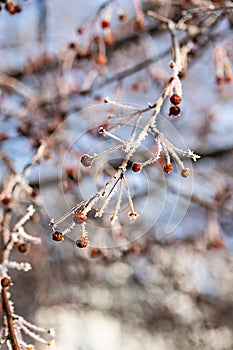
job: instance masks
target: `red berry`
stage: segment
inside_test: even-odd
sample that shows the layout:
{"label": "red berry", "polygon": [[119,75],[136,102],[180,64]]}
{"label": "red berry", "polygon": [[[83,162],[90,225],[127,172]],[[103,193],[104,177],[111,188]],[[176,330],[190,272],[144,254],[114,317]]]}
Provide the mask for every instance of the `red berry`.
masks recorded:
{"label": "red berry", "polygon": [[80,237],[76,240],[76,244],[78,248],[87,248],[88,246],[88,238],[86,237]]}
{"label": "red berry", "polygon": [[169,174],[171,171],[172,173],[173,168],[172,164],[166,164],[163,169],[165,170],[163,171]]}
{"label": "red berry", "polygon": [[182,100],[180,96],[177,94],[173,94],[170,98],[170,102],[174,105],[179,105],[180,104]]}
{"label": "red berry", "polygon": [[223,249],[224,247],[224,242],[220,239],[215,239],[207,244],[207,248],[208,250],[211,249]]}
{"label": "red berry", "polygon": [[78,27],[77,29],[77,33],[81,35],[82,34],[83,34],[84,29],[82,27]]}
{"label": "red berry", "polygon": [[6,277],[3,277],[1,280],[1,286],[4,287],[8,287],[10,284],[11,283],[10,278]]}
{"label": "red berry", "polygon": [[136,31],[140,31],[144,30],[144,24],[142,20],[136,20],[134,27]]}
{"label": "red berry", "polygon": [[9,137],[6,133],[0,132],[0,142],[5,141],[9,139]]}
{"label": "red berry", "polygon": [[79,211],[80,212],[76,212],[73,218],[74,222],[78,224],[83,224],[87,219],[87,218],[83,212]]}
{"label": "red berry", "polygon": [[101,254],[101,253],[100,249],[96,247],[92,247],[90,250],[90,257],[92,258],[96,258],[100,256]]}
{"label": "red berry", "polygon": [[233,78],[231,75],[227,75],[225,79],[226,82],[231,82]]}
{"label": "red berry", "polygon": [[181,173],[182,177],[186,178],[190,176],[190,169],[186,168],[182,169]]}
{"label": "red berry", "polygon": [[84,154],[81,158],[81,162],[84,167],[90,167],[92,165],[92,161],[93,161],[92,157],[87,154]]}
{"label": "red berry", "polygon": [[5,6],[6,10],[13,15],[17,13],[21,12],[21,7],[17,5],[15,5],[12,3],[7,3]]}
{"label": "red berry", "polygon": [[132,167],[132,171],[136,172],[140,172],[141,170],[141,165],[137,163],[133,163]]}
{"label": "red berry", "polygon": [[217,77],[216,79],[216,83],[219,85],[223,84],[224,83],[224,79],[221,77]]}
{"label": "red berry", "polygon": [[5,206],[9,205],[11,200],[10,199],[9,197],[6,197],[2,198],[1,202],[2,200],[2,202]]}
{"label": "red berry", "polygon": [[63,240],[63,236],[61,232],[57,231],[56,231],[52,233],[52,240],[56,241],[57,242],[61,242]]}
{"label": "red berry", "polygon": [[66,170],[67,177],[71,180],[74,180],[74,169],[71,167],[67,167]]}
{"label": "red berry", "polygon": [[31,192],[31,197],[33,198],[37,197],[38,193],[38,191],[37,190],[33,188]]}
{"label": "red berry", "polygon": [[96,63],[100,65],[105,65],[107,63],[107,59],[106,55],[102,54],[98,54],[96,57]]}
{"label": "red berry", "polygon": [[176,106],[171,106],[169,112],[169,116],[172,116],[170,115],[174,116],[178,116],[180,113],[180,107]]}
{"label": "red berry", "polygon": [[24,243],[20,243],[18,246],[18,248],[19,252],[24,253],[26,253],[27,252],[29,247],[28,248],[28,244]]}
{"label": "red berry", "polygon": [[122,12],[118,14],[118,16],[119,20],[123,22],[124,21],[126,20],[126,14]]}
{"label": "red berry", "polygon": [[69,45],[69,49],[73,50],[76,49],[76,44],[73,42],[72,41]]}
{"label": "red berry", "polygon": [[108,28],[109,28],[110,24],[108,20],[104,19],[101,21],[101,25],[103,29]]}

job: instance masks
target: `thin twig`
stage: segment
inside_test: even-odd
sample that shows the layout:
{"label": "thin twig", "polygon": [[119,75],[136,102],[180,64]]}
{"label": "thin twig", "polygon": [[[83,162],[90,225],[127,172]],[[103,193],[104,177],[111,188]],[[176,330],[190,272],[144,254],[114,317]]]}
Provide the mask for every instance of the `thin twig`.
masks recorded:
{"label": "thin twig", "polygon": [[7,287],[2,287],[2,291],[3,309],[6,316],[8,327],[10,339],[12,347],[13,350],[20,350],[20,349],[17,338],[14,325],[12,313],[7,293]]}

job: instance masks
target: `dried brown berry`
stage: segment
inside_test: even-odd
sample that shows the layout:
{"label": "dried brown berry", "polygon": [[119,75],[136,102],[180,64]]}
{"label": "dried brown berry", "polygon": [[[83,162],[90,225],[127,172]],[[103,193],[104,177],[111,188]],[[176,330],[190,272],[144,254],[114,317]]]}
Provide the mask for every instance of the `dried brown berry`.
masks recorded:
{"label": "dried brown berry", "polygon": [[143,31],[144,29],[144,24],[142,20],[136,20],[135,25],[134,27],[136,31]]}
{"label": "dried brown berry", "polygon": [[5,134],[7,133],[0,132],[0,142],[5,141],[9,139],[9,135]]}
{"label": "dried brown berry", "polygon": [[163,169],[165,170],[163,171],[169,174],[171,171],[172,173],[173,168],[172,164],[166,164]]}
{"label": "dried brown berry", "polygon": [[114,40],[112,35],[111,32],[109,33],[105,36],[105,41],[106,45],[111,46],[113,44]]}
{"label": "dried brown berry", "polygon": [[225,246],[223,240],[219,239],[215,239],[213,240],[207,244],[206,249],[207,247],[207,250],[213,249],[217,249],[219,250],[224,248]]}
{"label": "dried brown berry", "polygon": [[126,14],[124,12],[120,12],[118,15],[119,20],[123,22],[126,20]]}
{"label": "dried brown berry", "polygon": [[76,49],[76,44],[73,42],[72,41],[69,45],[69,49],[73,50]]}
{"label": "dried brown berry", "polygon": [[80,211],[78,212],[76,212],[73,218],[74,222],[78,224],[83,224],[87,219],[86,215],[82,212]]}
{"label": "dried brown berry", "polygon": [[141,170],[141,165],[137,163],[133,163],[132,167],[132,171],[136,172],[140,172]]}
{"label": "dried brown berry", "polygon": [[11,201],[9,197],[6,197],[2,198],[1,202],[6,206],[10,204],[10,200]]}
{"label": "dried brown berry", "polygon": [[3,277],[1,280],[1,286],[4,287],[8,287],[10,284],[11,283],[10,278],[6,277]]}
{"label": "dried brown berry", "polygon": [[96,57],[96,63],[100,65],[105,65],[107,62],[107,57],[103,54],[98,54]]}
{"label": "dried brown berry", "polygon": [[96,258],[100,256],[101,254],[101,253],[100,249],[96,247],[92,247],[90,250],[90,254],[89,252],[91,258]]}
{"label": "dried brown berry", "polygon": [[38,191],[37,190],[33,188],[31,192],[31,197],[33,198],[37,197],[38,193]]}
{"label": "dried brown berry", "polygon": [[169,112],[169,116],[172,116],[170,115],[174,116],[178,116],[180,113],[180,107],[178,106],[171,106]]}
{"label": "dried brown berry", "polygon": [[221,77],[217,77],[216,80],[217,85],[222,85],[224,83],[224,79]]}
{"label": "dried brown berry", "polygon": [[78,27],[77,29],[77,33],[81,35],[82,34],[83,34],[84,29],[82,27]]}
{"label": "dried brown berry", "polygon": [[180,96],[177,94],[173,94],[170,98],[170,102],[174,105],[179,105],[180,104],[182,100]]}
{"label": "dried brown berry", "polygon": [[186,70],[184,69],[183,69],[179,71],[178,76],[180,79],[185,79],[187,74]]}
{"label": "dried brown berry", "polygon": [[84,154],[81,158],[81,162],[84,167],[90,167],[92,165],[92,161],[93,161],[92,157],[87,154]]}
{"label": "dried brown berry", "polygon": [[17,13],[21,12],[21,7],[19,5],[15,5],[12,3],[7,3],[5,6],[6,10],[13,15]]}
{"label": "dried brown berry", "polygon": [[190,169],[186,168],[182,169],[181,173],[182,177],[186,178],[190,176]]}
{"label": "dried brown berry", "polygon": [[231,75],[227,75],[225,78],[225,82],[232,82],[233,78]]}
{"label": "dried brown berry", "polygon": [[80,237],[76,240],[76,244],[78,248],[87,248],[88,246],[88,238],[86,237]]}
{"label": "dried brown berry", "polygon": [[108,28],[109,28],[110,24],[108,20],[107,19],[103,19],[101,22],[101,25],[103,29]]}
{"label": "dried brown berry", "polygon": [[74,169],[71,167],[67,167],[66,170],[67,177],[71,180],[74,180]]}
{"label": "dried brown berry", "polygon": [[17,246],[20,253],[26,253],[27,252],[29,248],[28,244],[24,243],[19,243],[21,244],[17,244],[19,245]]}
{"label": "dried brown berry", "polygon": [[57,242],[61,242],[63,240],[63,236],[61,232],[57,231],[56,231],[52,233],[52,240],[56,241]]}

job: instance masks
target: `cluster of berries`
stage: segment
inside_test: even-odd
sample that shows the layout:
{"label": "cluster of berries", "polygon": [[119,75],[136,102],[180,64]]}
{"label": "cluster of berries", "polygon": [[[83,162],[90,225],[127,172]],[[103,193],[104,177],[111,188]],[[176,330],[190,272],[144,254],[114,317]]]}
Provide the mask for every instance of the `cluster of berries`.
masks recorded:
{"label": "cluster of berries", "polygon": [[[75,213],[73,217],[73,220],[75,223],[80,225],[85,223],[87,219],[87,216],[81,211],[79,211]],[[81,236],[76,240],[76,244],[78,248],[87,248],[89,243],[88,238],[85,236]],[[54,231],[52,234],[52,240],[59,242],[63,241],[63,237],[62,233],[58,231]]]}
{"label": "cluster of berries", "polygon": [[169,112],[169,116],[175,116],[175,117],[179,116],[181,111],[179,106],[178,106],[181,102],[182,101],[181,97],[177,94],[172,94],[170,98],[170,103],[171,101],[172,105],[170,108]]}

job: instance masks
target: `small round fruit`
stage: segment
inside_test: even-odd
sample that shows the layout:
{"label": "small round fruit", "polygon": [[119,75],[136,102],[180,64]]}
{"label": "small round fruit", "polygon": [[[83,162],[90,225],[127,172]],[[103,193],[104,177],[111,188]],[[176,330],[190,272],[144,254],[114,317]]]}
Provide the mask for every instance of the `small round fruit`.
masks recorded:
{"label": "small round fruit", "polygon": [[141,170],[141,165],[137,163],[133,163],[132,167],[132,171],[136,172],[140,172]]}
{"label": "small round fruit", "polygon": [[77,28],[77,32],[79,35],[83,34],[84,29],[82,28],[84,27],[79,27]]}
{"label": "small round fruit", "polygon": [[180,110],[181,111],[179,106],[171,106],[169,112],[169,116],[177,116],[180,114]]}
{"label": "small round fruit", "polygon": [[2,198],[1,202],[6,206],[10,204],[11,199],[9,197],[5,197],[3,198]]}
{"label": "small round fruit", "polygon": [[63,236],[61,232],[57,231],[54,231],[52,234],[52,240],[56,241],[57,242],[61,242],[63,240]]}
{"label": "small round fruit", "polygon": [[82,249],[83,248],[87,248],[89,243],[88,240],[88,238],[86,237],[79,237],[76,241],[76,243],[77,247]]}
{"label": "small round fruit", "polygon": [[120,12],[118,15],[119,20],[122,22],[126,20],[126,14],[124,12]]}
{"label": "small round fruit", "polygon": [[81,162],[84,167],[90,167],[92,165],[92,161],[93,161],[92,157],[87,154],[84,154],[81,158]]}
{"label": "small round fruit", "polygon": [[173,168],[172,164],[166,164],[163,169],[164,169],[164,172],[168,173],[168,174],[172,172]]}
{"label": "small round fruit", "polygon": [[93,247],[91,248],[89,253],[91,258],[96,258],[100,256],[101,254],[101,253],[100,249],[96,247]]}
{"label": "small round fruit", "polygon": [[21,244],[17,244],[19,245],[17,246],[20,253],[26,253],[27,252],[29,247],[28,244],[24,243],[19,243]]}
{"label": "small round fruit", "polygon": [[182,177],[186,178],[190,176],[190,169],[189,168],[186,168],[182,169],[181,173]]}
{"label": "small round fruit", "polygon": [[107,62],[107,57],[103,54],[98,54],[96,57],[96,63],[100,65],[105,65]]}
{"label": "small round fruit", "polygon": [[173,94],[172,96],[171,94],[170,101],[173,105],[179,105],[180,104],[182,100],[180,96],[177,94]]}
{"label": "small round fruit", "polygon": [[10,284],[11,283],[10,278],[6,277],[3,277],[1,280],[1,286],[4,287],[8,287]]}
{"label": "small round fruit", "polygon": [[103,29],[109,28],[110,24],[108,20],[104,19],[101,21],[101,25]]}
{"label": "small round fruit", "polygon": [[78,224],[83,224],[87,219],[86,215],[82,212],[80,211],[78,212],[76,212],[73,218],[74,222]]}

